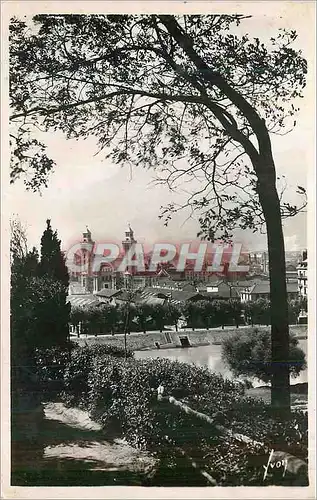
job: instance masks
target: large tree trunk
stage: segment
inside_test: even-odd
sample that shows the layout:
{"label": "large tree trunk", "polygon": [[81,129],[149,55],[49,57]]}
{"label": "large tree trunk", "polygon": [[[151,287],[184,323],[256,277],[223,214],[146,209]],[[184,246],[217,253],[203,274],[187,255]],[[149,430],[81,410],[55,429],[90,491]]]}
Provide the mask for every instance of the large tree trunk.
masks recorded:
{"label": "large tree trunk", "polygon": [[289,361],[289,337],[286,280],[284,241],[281,220],[280,203],[276,188],[276,175],[269,134],[265,121],[258,114],[255,108],[237,91],[228,82],[221,74],[216,72],[212,66],[207,64],[195,50],[193,46],[193,41],[181,27],[173,16],[160,16],[160,20],[196,67],[203,79],[211,85],[216,86],[238,109],[247,120],[256,137],[258,149],[238,127],[234,119],[226,114],[213,102],[206,98],[205,104],[219,121],[231,138],[241,144],[251,161],[258,179],[257,190],[265,219],[267,229],[269,261],[271,303],[270,311],[271,315],[272,363],[273,368],[272,387],[272,405],[289,411],[290,407]]}
{"label": "large tree trunk", "polygon": [[289,340],[288,307],[286,281],[285,251],[281,217],[280,203],[275,184],[275,170],[274,163],[268,165],[266,161],[265,169],[261,169],[263,174],[258,175],[258,192],[266,223],[268,244],[271,306],[270,304],[271,328],[272,356],[272,366],[273,374],[271,384],[271,400],[272,406],[277,407],[287,414],[290,410],[290,391],[289,356]]}

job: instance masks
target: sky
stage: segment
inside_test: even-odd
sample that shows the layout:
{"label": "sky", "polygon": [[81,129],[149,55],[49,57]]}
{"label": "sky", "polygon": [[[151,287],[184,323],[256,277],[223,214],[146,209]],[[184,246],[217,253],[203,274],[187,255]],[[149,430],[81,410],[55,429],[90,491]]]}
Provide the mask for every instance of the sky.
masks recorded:
{"label": "sky", "polygon": [[[26,191],[22,181],[18,181],[4,192],[10,209],[10,214],[18,216],[26,227],[30,247],[39,245],[41,235],[45,227],[45,220],[50,217],[53,228],[57,230],[65,249],[73,242],[79,239],[87,224],[96,242],[113,239],[122,239],[128,223],[133,227],[137,241],[172,241],[195,238],[199,227],[197,220],[187,218],[184,212],[175,215],[168,227],[163,226],[163,221],[158,219],[160,207],[175,199],[175,195],[169,192],[167,187],[151,184],[155,173],[138,167],[132,170],[132,176],[128,167],[121,167],[112,163],[101,156],[94,156],[97,149],[93,140],[66,140],[61,133],[47,133],[41,137],[48,146],[48,153],[56,162],[55,172],[50,176],[48,189],[43,188],[41,195]],[[295,190],[297,185],[306,186],[308,169],[311,158],[311,110],[312,82],[309,82],[297,119],[297,127],[286,136],[272,136],[273,151],[278,175],[286,175],[289,190]],[[307,28],[305,14],[302,18],[291,16],[282,18],[259,16],[245,21],[243,30],[264,40],[275,34],[278,27],[288,27],[297,29],[298,35],[297,45],[309,59],[312,49],[313,38]],[[300,214],[284,223],[284,230],[286,249],[295,251],[307,247],[306,214]],[[266,248],[266,236],[240,231],[234,237],[252,250],[261,250]],[[179,194],[178,200],[184,195]]]}

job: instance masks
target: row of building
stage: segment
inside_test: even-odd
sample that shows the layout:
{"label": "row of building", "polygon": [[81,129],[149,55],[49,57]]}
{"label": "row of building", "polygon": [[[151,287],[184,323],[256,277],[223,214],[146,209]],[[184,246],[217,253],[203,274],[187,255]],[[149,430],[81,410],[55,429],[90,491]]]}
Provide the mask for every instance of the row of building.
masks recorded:
{"label": "row of building", "polygon": [[[182,272],[172,263],[161,265],[156,271],[150,272],[147,268],[146,272],[119,272],[116,267],[108,264],[104,265],[96,275],[92,273],[80,274],[70,273],[69,301],[74,305],[80,306],[97,302],[119,303],[127,301],[127,294],[133,292],[133,301],[147,303],[162,303],[166,300],[176,303],[183,303],[189,300],[200,300],[205,298],[226,299],[232,298],[239,299],[243,302],[253,301],[259,298],[270,298],[270,285],[268,273],[268,262],[265,265],[267,272],[257,273],[246,273],[239,278],[233,274],[229,275],[225,269],[223,273],[212,274],[205,272],[195,273],[193,265],[188,264]],[[287,265],[287,291],[289,299],[295,299],[299,297],[307,298],[307,252],[303,252],[302,257],[297,265],[291,264]],[[136,242],[133,231],[129,226],[122,244],[124,254]],[[88,229],[83,233],[82,250],[84,255],[89,245],[94,245],[91,233]],[[266,263],[266,254],[262,254]]]}

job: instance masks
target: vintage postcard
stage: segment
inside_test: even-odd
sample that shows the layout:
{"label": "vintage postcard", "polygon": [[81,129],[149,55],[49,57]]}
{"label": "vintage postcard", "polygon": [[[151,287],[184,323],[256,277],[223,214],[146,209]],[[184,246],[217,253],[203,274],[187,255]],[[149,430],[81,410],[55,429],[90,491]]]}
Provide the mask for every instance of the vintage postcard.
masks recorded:
{"label": "vintage postcard", "polygon": [[1,489],[3,498],[315,498],[315,377],[316,373],[315,308],[316,295],[315,218],[316,185],[315,162],[315,3],[279,1],[214,1],[66,2],[2,1],[2,47],[1,256],[2,456]]}

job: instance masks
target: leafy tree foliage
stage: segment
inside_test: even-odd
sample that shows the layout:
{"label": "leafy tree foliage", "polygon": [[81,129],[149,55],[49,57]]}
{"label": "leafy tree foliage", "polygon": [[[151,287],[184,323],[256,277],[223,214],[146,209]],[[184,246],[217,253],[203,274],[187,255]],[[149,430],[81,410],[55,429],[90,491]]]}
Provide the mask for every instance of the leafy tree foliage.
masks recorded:
{"label": "leafy tree foliage", "polygon": [[[44,15],[33,18],[38,28],[35,35],[23,21],[14,18],[11,24],[11,94],[13,109],[12,123],[19,122],[26,116],[30,116],[30,124],[42,124],[46,130],[60,128],[70,137],[96,137],[102,150],[115,161],[152,166],[163,165],[160,178],[173,186],[179,178],[201,176],[206,182],[205,188],[187,202],[193,209],[202,212],[201,222],[203,232],[220,232],[226,238],[235,226],[257,230],[259,221],[264,222],[257,195],[256,177],[243,155],[256,155],[256,148],[252,145],[251,136],[258,136],[253,124],[259,112],[259,125],[266,120],[268,131],[280,132],[284,125],[292,126],[297,109],[291,101],[301,96],[305,83],[306,61],[290,47],[297,35],[282,29],[267,47],[258,39],[238,35],[235,28],[243,22],[243,16],[116,16]],[[13,165],[13,178],[23,175],[29,168],[34,170],[34,183],[37,188],[42,174],[52,166],[43,159],[41,173],[19,150],[25,151],[25,139],[32,130],[29,125],[18,132],[23,146],[15,145],[13,161],[20,155],[18,166]],[[296,207],[284,203],[283,216],[296,214]],[[185,158],[189,165],[181,171],[176,164]],[[247,105],[250,112],[253,106],[253,119],[244,115]],[[175,209],[174,205],[166,208],[166,215]]]}
{"label": "leafy tree foliage", "polygon": [[263,298],[259,298],[258,300],[246,302],[244,305],[244,310],[247,321],[252,325],[257,324],[262,324],[269,325],[270,319],[270,300]]}
{"label": "leafy tree foliage", "polygon": [[211,301],[204,300],[200,300],[202,301],[197,301],[195,304],[197,308],[197,313],[198,317],[201,319],[203,326],[205,326],[207,329],[214,324],[216,310],[214,304],[213,305]]}
{"label": "leafy tree foliage", "polygon": [[215,300],[214,303],[215,310],[216,322],[222,326],[223,329],[225,325],[226,325],[229,317],[229,304],[224,300]]}
{"label": "leafy tree foliage", "polygon": [[71,307],[70,316],[70,322],[77,332],[78,336],[80,332],[80,324],[82,324],[85,318],[85,312],[84,308],[77,306],[72,305]]}
{"label": "leafy tree foliage", "polygon": [[[271,381],[272,377],[272,356],[270,334],[268,330],[259,330],[255,328],[251,333],[245,334],[239,332],[224,340],[222,347],[222,354],[223,358],[235,376],[255,377],[267,383]],[[297,377],[306,367],[305,354],[302,349],[298,347],[298,340],[293,335],[290,341],[290,371],[292,376]]]}
{"label": "leafy tree foliage", "polygon": [[[11,347],[11,366],[12,388],[13,393],[19,390],[26,390],[34,387],[36,380],[34,373],[34,361],[32,356],[36,340],[32,324],[32,310],[29,310],[30,304],[34,291],[33,285],[37,278],[33,276],[34,266],[37,270],[38,258],[36,251],[28,252],[27,249],[25,254],[19,253],[12,254],[11,273],[10,311]],[[29,367],[27,370],[23,367]]]}
{"label": "leafy tree foliage", "polygon": [[[243,304],[237,299],[223,300],[225,299],[201,300],[180,304],[168,303],[164,305],[156,304],[155,306],[145,303],[130,304],[130,331],[141,331],[145,332],[151,329],[162,329],[167,325],[173,325],[177,328],[178,319],[183,315],[186,319],[188,328],[209,328],[234,324],[237,328],[244,320],[250,325],[269,325],[270,319],[270,303],[268,299],[260,298],[254,301],[249,301]],[[87,333],[101,333],[114,332],[123,333],[127,317],[127,305],[115,306],[107,304],[101,304],[88,307],[72,307],[70,320],[72,325],[76,327],[81,323]],[[290,324],[297,324],[299,312],[304,308],[303,300],[293,299],[288,302]]]}
{"label": "leafy tree foliage", "polygon": [[11,265],[15,259],[15,263],[17,263],[19,259],[23,259],[28,251],[26,231],[21,222],[18,218],[10,219],[10,259]]}
{"label": "leafy tree foliage", "polygon": [[151,306],[151,316],[156,327],[160,332],[162,332],[166,323],[166,319],[167,309],[165,305],[155,304]]}
{"label": "leafy tree foliage", "polygon": [[[40,411],[41,395],[39,388],[39,380],[36,373],[36,363],[34,359],[34,335],[30,327],[30,315],[26,303],[30,298],[30,282],[38,264],[38,255],[35,249],[28,251],[26,233],[19,220],[11,220],[10,258],[11,262],[11,288],[10,292],[11,306],[10,328],[11,344],[11,427],[11,458],[12,474],[16,472],[20,462],[21,451],[32,442],[34,451],[32,458],[34,467],[38,458],[42,456],[43,450],[41,446],[35,446],[37,435],[37,431],[42,415]],[[25,425],[31,414],[32,426]]]}
{"label": "leafy tree foliage", "polygon": [[26,452],[32,441],[32,466],[36,468],[37,459],[42,460],[43,446],[38,438],[42,417],[41,404],[47,395],[52,395],[51,378],[53,370],[53,365],[57,373],[61,373],[61,366],[65,366],[65,357],[69,356],[68,333],[69,306],[65,302],[65,285],[51,275],[43,274],[39,268],[39,256],[36,248],[28,251],[26,233],[19,220],[12,220],[11,225],[11,243],[10,247],[11,261],[11,284],[10,297],[11,315],[10,319],[11,337],[11,418],[12,440],[12,474],[18,473],[19,462],[21,455]]}
{"label": "leafy tree foliage", "polygon": [[165,316],[166,324],[170,323],[174,325],[176,329],[176,332],[178,329],[178,321],[180,318],[182,314],[182,309],[180,305],[176,305],[169,302],[168,302],[166,306],[166,314]]}
{"label": "leafy tree foliage", "polygon": [[[51,225],[49,218],[46,222],[47,226],[41,238],[41,257],[38,268],[38,275],[50,280],[56,284],[56,294],[54,300],[42,307],[47,307],[47,311],[43,310],[43,325],[46,329],[51,324],[49,331],[51,334],[50,342],[54,345],[67,342],[68,338],[69,324],[69,317],[71,306],[67,303],[67,299],[69,283],[69,277],[67,268],[65,262],[65,257],[61,250],[61,243],[58,237],[56,229],[53,233]],[[54,314],[56,318],[54,326]]]}
{"label": "leafy tree foliage", "polygon": [[[270,302],[268,299],[260,298],[254,301],[250,301],[246,302],[243,306],[245,318],[248,323],[252,325],[259,324],[269,325],[270,321]],[[298,315],[303,308],[305,311],[305,302],[301,299],[292,299],[288,301],[288,316],[290,324],[296,324],[298,320]]]}
{"label": "leafy tree foliage", "polygon": [[183,314],[187,322],[187,326],[188,326],[194,329],[197,324],[197,320],[199,308],[199,303],[197,306],[197,303],[193,302],[186,302],[183,307]]}
{"label": "leafy tree foliage", "polygon": [[150,320],[152,319],[151,314],[152,309],[150,305],[138,303],[137,305],[136,303],[136,319],[140,327],[145,334],[149,323]]}
{"label": "leafy tree foliage", "polygon": [[119,309],[112,305],[99,303],[101,304],[80,308],[77,306],[71,314],[71,321],[74,319],[73,325],[77,325],[81,322],[82,323],[84,332],[91,334],[113,333],[120,319],[124,321],[120,316],[121,309]]}
{"label": "leafy tree foliage", "polygon": [[101,312],[103,324],[106,332],[109,332],[113,333],[118,320],[118,313],[117,308],[112,305],[108,304],[103,304],[101,307]]}
{"label": "leafy tree foliage", "polygon": [[241,301],[236,299],[230,299],[228,302],[229,310],[229,314],[232,318],[237,328],[238,327],[239,327],[240,322],[241,324],[242,307]]}
{"label": "leafy tree foliage", "polygon": [[21,332],[21,336],[20,341],[32,348],[37,347],[47,347],[51,345],[61,345],[67,343],[68,337],[68,313],[69,307],[62,307],[60,301],[63,294],[63,289],[60,283],[49,278],[45,277],[33,277],[29,278],[25,278],[23,285],[12,290],[13,294],[12,299],[12,327]]}

